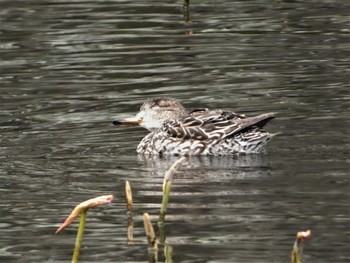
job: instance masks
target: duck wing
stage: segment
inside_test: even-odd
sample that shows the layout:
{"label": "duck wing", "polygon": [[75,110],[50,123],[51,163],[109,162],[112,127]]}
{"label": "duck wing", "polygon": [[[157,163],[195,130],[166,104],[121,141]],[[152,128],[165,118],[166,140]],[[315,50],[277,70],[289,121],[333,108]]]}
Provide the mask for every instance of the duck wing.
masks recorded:
{"label": "duck wing", "polygon": [[193,111],[187,116],[180,120],[170,120],[164,123],[162,129],[167,132],[170,137],[180,138],[184,140],[192,139],[193,140],[220,140],[234,135],[240,132],[242,132],[252,127],[262,128],[268,121],[275,117],[275,113],[268,113],[253,117],[248,117],[231,112],[219,110],[215,110],[211,111],[207,109],[198,109],[200,110]]}

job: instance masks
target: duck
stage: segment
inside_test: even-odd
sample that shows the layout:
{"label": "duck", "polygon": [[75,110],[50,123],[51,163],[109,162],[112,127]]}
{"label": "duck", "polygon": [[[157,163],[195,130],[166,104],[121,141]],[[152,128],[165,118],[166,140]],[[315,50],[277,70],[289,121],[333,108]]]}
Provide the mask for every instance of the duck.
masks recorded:
{"label": "duck", "polygon": [[141,141],[137,147],[136,153],[146,155],[174,155],[178,156],[199,155],[211,155],[216,156],[250,154],[257,154],[265,151],[265,146],[276,134],[267,132],[263,127],[277,115],[272,112],[250,117],[230,111],[218,109],[198,108],[188,112],[181,103],[175,99],[159,97],[147,99],[142,105],[139,112],[134,117],[114,120],[113,124],[117,126],[124,125],[134,125],[146,128],[149,132]]}

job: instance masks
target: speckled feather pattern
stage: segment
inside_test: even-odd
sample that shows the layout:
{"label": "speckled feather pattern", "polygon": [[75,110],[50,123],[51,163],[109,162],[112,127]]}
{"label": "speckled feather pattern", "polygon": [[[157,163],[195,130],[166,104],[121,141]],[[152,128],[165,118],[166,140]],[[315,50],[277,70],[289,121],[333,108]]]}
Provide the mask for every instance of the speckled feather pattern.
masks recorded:
{"label": "speckled feather pattern", "polygon": [[261,128],[266,122],[275,117],[273,113],[264,114],[254,117],[248,117],[231,112],[219,110],[197,109],[186,116],[178,120],[174,119],[166,120],[161,127],[152,131],[141,141],[137,148],[138,154],[160,154],[183,155],[232,155],[244,153],[258,153],[263,151],[267,142],[274,136]]}

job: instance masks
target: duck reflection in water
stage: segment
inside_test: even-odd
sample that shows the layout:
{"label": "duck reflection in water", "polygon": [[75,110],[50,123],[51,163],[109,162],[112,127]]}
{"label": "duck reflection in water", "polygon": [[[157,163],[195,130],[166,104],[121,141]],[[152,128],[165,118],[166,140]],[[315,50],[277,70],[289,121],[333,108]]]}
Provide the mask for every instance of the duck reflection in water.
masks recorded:
{"label": "duck reflection in water", "polygon": [[[261,154],[250,154],[252,155],[230,156],[203,156],[199,155],[195,156],[189,156],[183,161],[181,166],[176,173],[176,178],[182,180],[187,185],[192,185],[197,179],[200,184],[207,182],[219,182],[235,180],[251,180],[269,176],[271,166],[268,164],[266,156]],[[159,181],[159,178],[163,178],[168,169],[170,168],[179,157],[168,155],[138,155],[137,160],[143,171],[148,171],[154,179],[153,183]]]}

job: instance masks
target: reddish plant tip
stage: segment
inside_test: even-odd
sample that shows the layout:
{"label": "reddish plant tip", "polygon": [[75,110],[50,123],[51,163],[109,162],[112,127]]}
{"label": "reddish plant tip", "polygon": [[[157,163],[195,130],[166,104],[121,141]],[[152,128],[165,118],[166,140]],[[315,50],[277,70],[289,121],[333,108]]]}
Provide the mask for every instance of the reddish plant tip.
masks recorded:
{"label": "reddish plant tip", "polygon": [[81,212],[86,211],[91,208],[93,208],[100,205],[112,203],[114,196],[112,195],[105,195],[103,196],[99,196],[85,201],[79,204],[75,207],[71,213],[67,218],[63,224],[59,227],[55,233],[56,235],[60,232],[65,228],[70,225],[73,221]]}
{"label": "reddish plant tip", "polygon": [[311,236],[311,230],[307,230],[307,231],[298,232],[296,238],[298,241],[299,242],[303,241],[307,239]]}
{"label": "reddish plant tip", "polygon": [[107,203],[111,203],[113,200],[114,196],[113,195],[109,195],[108,197],[107,195],[106,201],[107,199]]}

